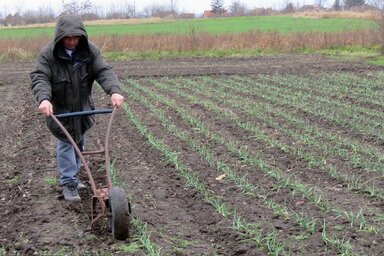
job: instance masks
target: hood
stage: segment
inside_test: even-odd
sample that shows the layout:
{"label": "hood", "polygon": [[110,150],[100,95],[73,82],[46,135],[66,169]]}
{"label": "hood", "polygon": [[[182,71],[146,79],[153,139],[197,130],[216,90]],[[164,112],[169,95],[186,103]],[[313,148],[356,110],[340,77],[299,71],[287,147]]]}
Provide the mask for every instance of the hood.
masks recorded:
{"label": "hood", "polygon": [[56,24],[56,27],[54,39],[54,52],[56,52],[58,48],[62,46],[62,42],[61,41],[64,37],[71,36],[79,36],[81,37],[80,42],[78,48],[83,48],[87,49],[89,48],[88,43],[88,36],[83,23],[81,19],[78,15],[64,15],[66,16],[61,16],[58,20]]}

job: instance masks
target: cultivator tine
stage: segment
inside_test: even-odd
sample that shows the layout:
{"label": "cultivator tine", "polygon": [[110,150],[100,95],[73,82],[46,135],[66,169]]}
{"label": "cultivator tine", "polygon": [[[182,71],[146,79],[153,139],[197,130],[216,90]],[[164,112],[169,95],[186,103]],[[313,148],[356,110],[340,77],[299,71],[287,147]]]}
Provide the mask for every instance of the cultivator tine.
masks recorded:
{"label": "cultivator tine", "polygon": [[97,195],[92,197],[92,208],[91,210],[92,214],[91,227],[93,227],[97,221],[101,218],[105,216],[107,216],[107,205],[106,203],[109,198],[108,192],[108,188],[97,189]]}

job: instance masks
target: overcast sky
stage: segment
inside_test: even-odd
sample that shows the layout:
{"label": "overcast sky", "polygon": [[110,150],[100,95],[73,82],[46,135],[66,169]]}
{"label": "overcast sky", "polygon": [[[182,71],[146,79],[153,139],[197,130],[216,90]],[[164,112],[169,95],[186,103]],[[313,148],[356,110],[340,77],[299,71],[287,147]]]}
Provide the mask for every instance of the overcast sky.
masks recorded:
{"label": "overcast sky", "polygon": [[[43,6],[51,6],[53,10],[60,12],[63,1],[68,2],[71,0],[0,0],[0,9],[2,14],[8,13],[13,13],[20,9],[22,11],[36,9]],[[104,10],[108,10],[108,6],[111,2],[117,5],[125,3],[135,4],[137,12],[139,12],[147,6],[154,5],[169,5],[170,0],[90,0],[92,4],[96,7],[104,8]],[[275,9],[280,9],[285,6],[287,2],[291,2],[295,5],[312,4],[316,1],[314,0],[240,0],[238,0],[249,8],[262,7],[266,8],[271,7]],[[178,11],[183,12],[201,13],[205,10],[210,9],[211,0],[174,0]],[[226,8],[234,1],[232,0],[224,0]],[[324,1],[322,2],[330,2],[334,0]]]}

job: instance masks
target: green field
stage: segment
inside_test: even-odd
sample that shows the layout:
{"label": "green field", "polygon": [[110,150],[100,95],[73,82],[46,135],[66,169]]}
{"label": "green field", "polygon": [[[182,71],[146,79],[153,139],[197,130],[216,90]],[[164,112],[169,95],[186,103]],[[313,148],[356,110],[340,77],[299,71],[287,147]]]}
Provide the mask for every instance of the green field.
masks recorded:
{"label": "green field", "polygon": [[[185,35],[193,33],[208,33],[220,35],[221,34],[233,34],[252,31],[275,32],[285,33],[296,32],[309,32],[318,31],[322,32],[327,31],[332,32],[366,29],[378,27],[374,21],[360,19],[340,18],[315,19],[311,18],[284,16],[254,16],[252,17],[239,17],[185,20],[166,20],[159,22],[148,23],[130,24],[98,25],[87,25],[86,27],[90,36],[110,35],[169,34],[180,34]],[[54,30],[53,26],[43,28],[4,28],[0,29],[0,38],[32,38],[42,36],[52,36]]]}
{"label": "green field", "polygon": [[[378,180],[382,179],[383,163],[381,148],[374,143],[383,140],[382,131],[382,74],[370,74],[370,79],[347,73],[330,74],[323,73],[314,79],[295,75],[273,75],[177,78],[126,80],[123,89],[129,97],[124,109],[141,134],[172,163],[191,189],[195,189],[228,223],[228,228],[242,234],[243,244],[254,244],[262,255],[307,255],[311,252],[326,252],[330,255],[377,255],[373,244],[366,250],[366,244],[384,237],[382,207],[375,208],[375,202],[383,200],[384,193]],[[273,220],[284,220],[284,226],[277,232],[278,222]],[[162,227],[155,227],[152,234],[162,232]],[[160,248],[166,245],[156,243],[151,247]],[[209,164],[203,165],[193,159],[199,159]],[[219,185],[216,177],[224,177]],[[358,199],[358,208],[354,205]],[[196,244],[203,243],[196,239]],[[316,248],[313,244],[322,245]]]}

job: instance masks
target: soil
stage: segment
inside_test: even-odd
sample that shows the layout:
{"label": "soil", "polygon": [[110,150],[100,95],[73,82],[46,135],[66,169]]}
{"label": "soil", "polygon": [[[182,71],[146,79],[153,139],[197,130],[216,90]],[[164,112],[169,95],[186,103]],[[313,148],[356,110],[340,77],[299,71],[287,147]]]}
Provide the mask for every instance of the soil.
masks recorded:
{"label": "soil", "polygon": [[[0,135],[2,139],[0,155],[1,162],[0,183],[0,255],[144,255],[151,254],[139,242],[140,233],[131,222],[130,237],[127,241],[117,241],[111,235],[107,217],[91,228],[90,212],[92,193],[85,172],[81,172],[81,178],[89,187],[84,191],[80,191],[81,203],[69,203],[63,200],[57,174],[55,152],[56,141],[46,128],[44,118],[39,112],[30,91],[28,74],[34,66],[30,61],[29,62],[0,63],[0,94],[3,101],[0,118]],[[226,219],[204,200],[204,196],[195,189],[188,185],[175,166],[169,163],[164,156],[148,142],[122,110],[118,110],[112,128],[113,132],[110,142],[110,154],[115,163],[120,181],[131,201],[133,218],[145,224],[150,236],[150,241],[160,248],[160,255],[267,255],[265,248],[261,248],[233,228],[231,221]],[[111,62],[122,81],[128,77],[141,82],[144,77],[159,80],[168,77],[212,75],[220,78],[235,74],[243,76],[258,74],[297,74],[303,76],[315,76],[320,72],[350,72],[362,75],[372,72],[382,72],[381,68],[354,61],[345,61],[310,55],[289,55],[283,56],[250,58],[184,59],[172,59],[156,61],[141,61]],[[226,182],[218,182],[217,178],[221,173],[211,166],[186,144],[167,134],[145,107],[127,95],[127,102],[154,134],[159,137],[175,151],[180,152],[180,156],[204,183],[229,206],[236,208],[243,218],[249,222],[258,223],[263,231],[277,231],[283,240],[290,241],[290,255],[337,255],[337,248],[323,242],[321,228],[304,242],[295,244],[291,237],[297,237],[301,232],[298,226],[273,213],[256,197],[249,197],[233,184]],[[267,156],[273,156],[277,159],[279,168],[289,170],[295,168],[302,180],[321,187],[334,204],[348,210],[358,210],[357,205],[371,206],[372,216],[383,213],[381,201],[370,200],[341,186],[335,179],[320,172],[312,176],[306,175],[306,167],[301,160],[260,144],[252,143],[248,133],[240,130],[228,121],[214,115],[201,106],[188,103],[174,95],[174,100],[181,106],[187,108],[219,130]],[[335,218],[328,217],[319,209],[289,196],[289,191],[281,190],[270,196],[277,202],[283,202],[328,222],[343,229],[350,229],[349,224]],[[383,236],[370,233],[358,234],[352,229],[345,232],[345,239],[350,240],[358,251],[368,250],[368,255],[380,255],[384,250]],[[107,116],[97,116],[98,123],[88,133],[87,148],[92,150],[103,147]],[[87,160],[98,185],[105,185],[104,164],[101,156],[88,156]],[[266,175],[253,175],[249,166],[242,169],[251,183],[269,188],[275,185]],[[204,141],[209,148],[214,148],[230,165],[239,167],[239,161],[214,142]],[[168,107],[159,103],[158,107],[174,118],[175,123],[192,134],[196,132],[189,127]],[[99,108],[109,107],[109,98],[100,90],[95,90],[94,97]],[[135,251],[128,251],[127,247],[133,244],[140,245]],[[321,123],[325,127],[331,124]]]}

